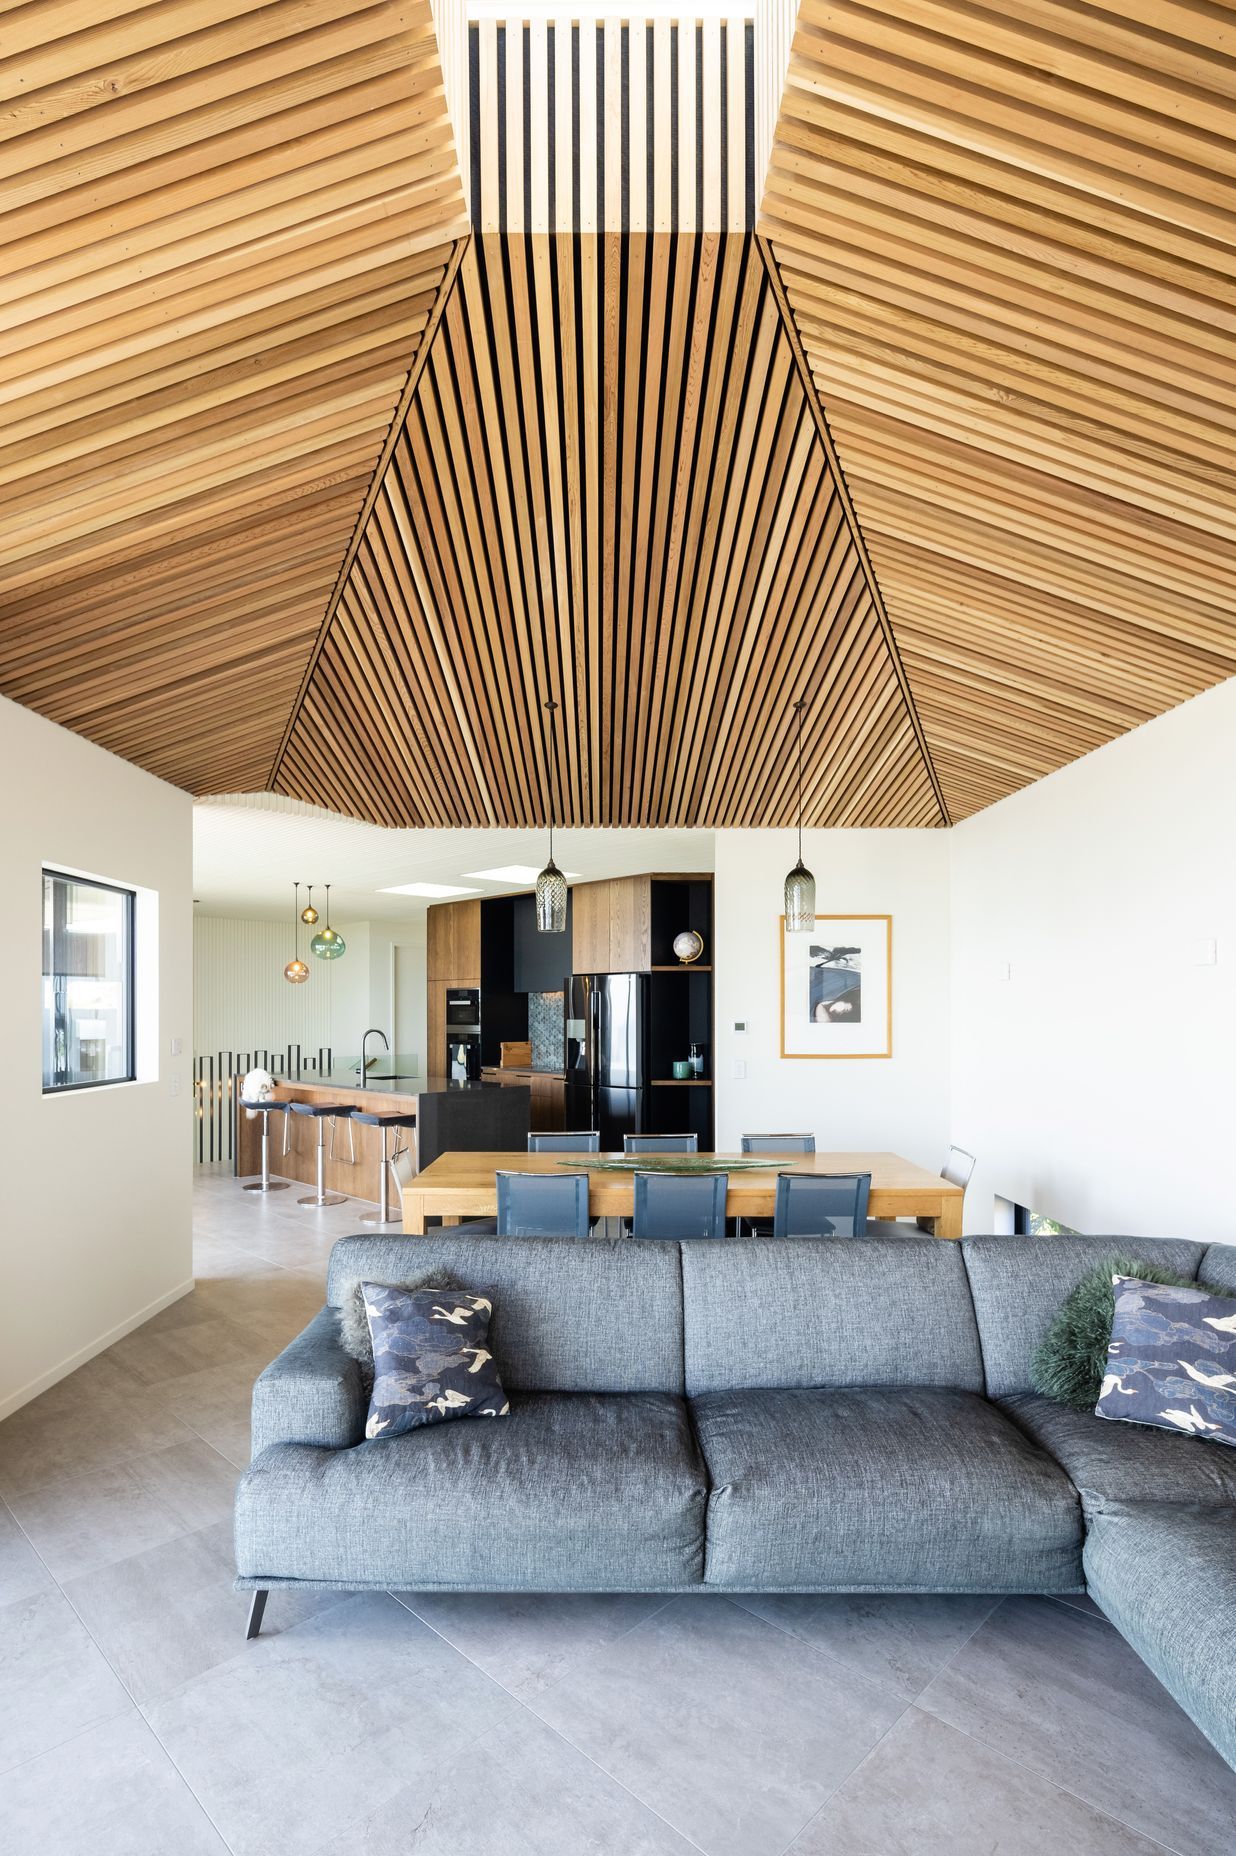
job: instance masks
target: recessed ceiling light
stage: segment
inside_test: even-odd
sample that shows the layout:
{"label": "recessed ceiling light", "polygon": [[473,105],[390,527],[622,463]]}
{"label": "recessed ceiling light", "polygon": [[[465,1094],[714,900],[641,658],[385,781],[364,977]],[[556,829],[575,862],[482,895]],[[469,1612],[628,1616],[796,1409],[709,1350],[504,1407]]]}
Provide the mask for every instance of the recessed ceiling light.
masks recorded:
{"label": "recessed ceiling light", "polygon": [[425,898],[436,899],[478,894],[476,890],[455,885],[448,885],[420,882],[383,887],[376,893],[383,893]]}
{"label": "recessed ceiling light", "polygon": [[[467,876],[497,882],[533,885],[540,873],[538,867],[521,865],[510,865],[479,871],[462,873]],[[563,872],[568,882],[581,880],[579,873]]]}

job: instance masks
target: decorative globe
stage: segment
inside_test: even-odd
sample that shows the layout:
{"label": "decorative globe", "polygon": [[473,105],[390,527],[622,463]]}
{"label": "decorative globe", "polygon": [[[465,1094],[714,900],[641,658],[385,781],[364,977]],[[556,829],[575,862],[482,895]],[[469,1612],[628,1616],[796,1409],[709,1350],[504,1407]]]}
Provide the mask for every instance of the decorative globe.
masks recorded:
{"label": "decorative globe", "polygon": [[703,938],[695,930],[686,930],[679,933],[674,939],[672,945],[674,952],[682,964],[690,964],[699,959],[704,949]]}
{"label": "decorative globe", "polygon": [[289,983],[296,984],[304,983],[310,976],[310,970],[305,962],[295,959],[284,967],[284,977]]}
{"label": "decorative globe", "polygon": [[318,958],[328,960],[339,958],[346,952],[346,942],[332,927],[327,927],[314,935],[310,943],[310,951]]}
{"label": "decorative globe", "polygon": [[306,908],[302,910],[300,918],[303,923],[310,926],[315,925],[319,919],[319,913],[313,905],[309,904]]}

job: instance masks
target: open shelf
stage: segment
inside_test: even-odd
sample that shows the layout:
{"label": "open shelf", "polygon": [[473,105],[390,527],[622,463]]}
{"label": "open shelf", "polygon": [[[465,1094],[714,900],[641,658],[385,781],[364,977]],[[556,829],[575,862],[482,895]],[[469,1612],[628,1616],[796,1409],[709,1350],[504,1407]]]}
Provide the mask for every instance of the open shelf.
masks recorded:
{"label": "open shelf", "polygon": [[712,1087],[712,1078],[691,1078],[687,1079],[667,1078],[653,1078],[652,1087],[679,1087],[683,1088],[700,1087]]}
{"label": "open shelf", "polygon": [[713,969],[710,964],[676,962],[668,965],[654,965],[649,970],[656,973],[711,973]]}

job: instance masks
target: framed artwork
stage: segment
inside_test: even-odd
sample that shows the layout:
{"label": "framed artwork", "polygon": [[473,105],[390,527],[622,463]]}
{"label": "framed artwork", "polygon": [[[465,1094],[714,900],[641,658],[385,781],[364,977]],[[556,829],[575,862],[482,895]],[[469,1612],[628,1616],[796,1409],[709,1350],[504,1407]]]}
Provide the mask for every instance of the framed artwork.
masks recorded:
{"label": "framed artwork", "polygon": [[890,915],[817,916],[815,933],[786,933],[784,916],[779,918],[781,965],[781,1057],[811,1059],[886,1058],[892,1055],[892,919]]}

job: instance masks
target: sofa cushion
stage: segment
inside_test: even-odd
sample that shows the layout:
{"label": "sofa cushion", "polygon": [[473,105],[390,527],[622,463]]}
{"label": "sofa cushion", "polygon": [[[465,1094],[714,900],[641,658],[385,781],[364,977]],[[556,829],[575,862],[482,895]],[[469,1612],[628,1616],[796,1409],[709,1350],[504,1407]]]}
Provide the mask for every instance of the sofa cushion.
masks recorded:
{"label": "sofa cushion", "polygon": [[1080,1413],[1035,1393],[1021,1393],[1000,1401],[1000,1408],[1061,1465],[1079,1491],[1087,1513],[1117,1502],[1188,1502],[1210,1505],[1236,1502],[1236,1451],[1208,1447],[1197,1439],[1131,1424],[1115,1426],[1089,1413]]}
{"label": "sofa cushion", "polygon": [[1204,1245],[1183,1240],[1138,1238],[1127,1236],[1045,1236],[969,1238],[961,1244],[980,1334],[985,1371],[985,1389],[989,1397],[1001,1398],[1034,1390],[1030,1365],[1062,1303],[1086,1274],[1115,1255],[1138,1259],[1186,1278],[1196,1277]]}
{"label": "sofa cushion", "polygon": [[515,1394],[507,1421],[433,1425],[389,1441],[375,1440],[343,1452],[279,1445],[255,1460],[239,1485],[236,1514],[237,1565],[242,1577],[302,1580],[374,1587],[560,1590],[639,1590],[689,1585],[701,1578],[706,1480],[683,1401],[664,1395]]}
{"label": "sofa cushion", "polygon": [[504,1239],[456,1235],[450,1229],[425,1236],[345,1238],[334,1245],[329,1266],[327,1300],[341,1305],[359,1279],[388,1283],[423,1281],[429,1273],[444,1271],[458,1285],[485,1294],[495,1303],[489,1343],[501,1366],[505,1390],[616,1393],[638,1390],[682,1395],[682,1297],[678,1247],[672,1244],[635,1246],[623,1240],[568,1243],[558,1239]]}
{"label": "sofa cushion", "polygon": [[1100,1419],[1137,1423],[1189,1434],[1214,1443],[1236,1446],[1236,1298],[1209,1294],[1199,1287],[1162,1286],[1122,1277],[1115,1279],[1115,1308],[1106,1371],[1095,1411]]}
{"label": "sofa cushion", "polygon": [[709,1585],[749,1589],[1037,1592],[1081,1590],[1081,1520],[1077,1497],[1061,1469],[980,1395],[933,1387],[716,1392],[691,1401],[692,1416],[713,1487],[709,1502],[705,1576]]}
{"label": "sofa cushion", "polygon": [[982,1364],[972,1306],[959,1246],[918,1235],[907,1239],[831,1239],[694,1242],[682,1246],[686,1387],[690,1395],[744,1388],[799,1388],[864,1385],[933,1385],[982,1390]]}
{"label": "sofa cushion", "polygon": [[1196,1272],[1199,1279],[1211,1284],[1217,1288],[1236,1294],[1236,1241],[1229,1243],[1216,1243],[1208,1246]]}
{"label": "sofa cushion", "polygon": [[1230,1652],[1236,1637],[1236,1507],[1199,1509],[1187,1507],[1127,1505],[1092,1517],[1083,1558],[1090,1592],[1103,1611],[1230,1765],[1236,1767],[1236,1659]]}

